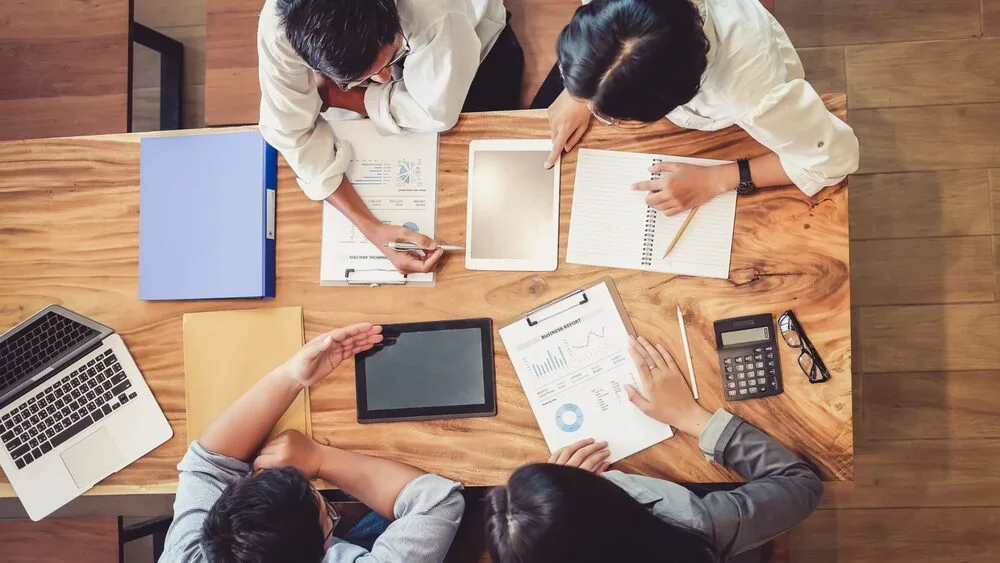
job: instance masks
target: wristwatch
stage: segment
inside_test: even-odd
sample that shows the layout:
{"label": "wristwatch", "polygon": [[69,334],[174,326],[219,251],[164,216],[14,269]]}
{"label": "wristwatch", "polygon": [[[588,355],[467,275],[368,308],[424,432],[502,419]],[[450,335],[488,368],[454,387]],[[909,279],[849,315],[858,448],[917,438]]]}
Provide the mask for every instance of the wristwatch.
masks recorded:
{"label": "wristwatch", "polygon": [[757,188],[752,180],[749,159],[744,158],[737,161],[739,172],[740,181],[736,189],[737,195],[749,195],[755,192]]}

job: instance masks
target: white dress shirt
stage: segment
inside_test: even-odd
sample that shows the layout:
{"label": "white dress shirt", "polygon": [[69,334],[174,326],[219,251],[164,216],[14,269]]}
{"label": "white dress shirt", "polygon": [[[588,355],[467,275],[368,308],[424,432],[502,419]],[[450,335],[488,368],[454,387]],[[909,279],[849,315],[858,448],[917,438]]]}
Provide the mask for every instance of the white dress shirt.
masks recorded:
{"label": "white dress shirt", "polygon": [[803,66],[787,34],[773,16],[756,0],[692,0],[703,15],[705,32],[710,43],[707,68],[702,78],[701,90],[690,102],[677,108],[665,117],[680,127],[713,132],[736,124],[763,145],[777,154],[788,177],[806,194],[812,196],[826,186],[835,185],[859,167],[859,144],[854,132],[848,125],[828,111],[819,95],[804,78]]}
{"label": "white dress shirt", "polygon": [[[506,11],[502,0],[396,0],[402,31],[412,49],[403,64],[394,69],[395,80],[389,84],[368,86],[365,96],[365,106],[370,118],[383,134],[402,134],[409,131],[445,131],[456,123],[477,70],[506,24]],[[350,112],[331,110],[321,114],[322,101],[317,91],[317,81],[313,71],[295,52],[286,37],[276,9],[277,0],[266,0],[260,16],[257,39],[261,91],[260,130],[265,139],[281,153],[297,175],[299,184],[308,197],[315,200],[325,200],[340,186],[351,159],[349,147],[338,142],[326,121],[357,116]]]}

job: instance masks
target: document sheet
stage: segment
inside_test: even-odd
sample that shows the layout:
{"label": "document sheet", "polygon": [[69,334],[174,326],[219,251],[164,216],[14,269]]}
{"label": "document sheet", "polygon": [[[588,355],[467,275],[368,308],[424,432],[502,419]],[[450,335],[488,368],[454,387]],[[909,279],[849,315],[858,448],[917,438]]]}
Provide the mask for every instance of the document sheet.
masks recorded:
{"label": "document sheet", "polygon": [[[369,120],[330,122],[339,141],[348,144],[353,151],[353,157],[346,175],[373,214],[384,223],[401,226],[434,238],[436,213],[438,135],[432,133],[385,137],[379,134]],[[385,252],[393,251],[376,247],[345,217],[329,203],[324,203],[320,283],[326,285],[388,283],[433,284],[434,273],[412,274],[404,278],[386,257]]]}
{"label": "document sheet", "polygon": [[552,452],[577,441],[589,438],[608,442],[611,452],[610,461],[615,462],[673,436],[670,427],[648,417],[629,401],[624,385],[629,384],[642,392],[643,386],[627,349],[628,332],[606,282],[582,291],[582,295],[555,302],[500,330],[499,334],[509,355],[547,445]]}

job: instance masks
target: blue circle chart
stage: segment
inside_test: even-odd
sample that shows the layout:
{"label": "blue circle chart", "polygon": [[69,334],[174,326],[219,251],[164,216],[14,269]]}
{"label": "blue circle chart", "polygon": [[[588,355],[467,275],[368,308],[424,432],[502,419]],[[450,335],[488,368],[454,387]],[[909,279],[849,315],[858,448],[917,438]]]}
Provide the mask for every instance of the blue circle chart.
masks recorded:
{"label": "blue circle chart", "polygon": [[584,416],[582,409],[575,404],[567,403],[558,408],[555,415],[555,422],[559,429],[565,432],[574,432],[578,430],[583,426]]}

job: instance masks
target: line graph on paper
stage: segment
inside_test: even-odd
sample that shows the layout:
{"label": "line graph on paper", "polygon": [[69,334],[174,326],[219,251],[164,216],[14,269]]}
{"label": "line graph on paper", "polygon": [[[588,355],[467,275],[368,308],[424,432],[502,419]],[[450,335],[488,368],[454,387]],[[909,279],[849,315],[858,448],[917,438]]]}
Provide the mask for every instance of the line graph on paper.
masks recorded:
{"label": "line graph on paper", "polygon": [[572,343],[569,345],[572,350],[587,350],[591,345],[593,340],[605,338],[606,328],[607,327],[603,326],[598,330],[588,330],[585,339],[581,342]]}

